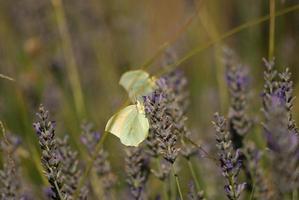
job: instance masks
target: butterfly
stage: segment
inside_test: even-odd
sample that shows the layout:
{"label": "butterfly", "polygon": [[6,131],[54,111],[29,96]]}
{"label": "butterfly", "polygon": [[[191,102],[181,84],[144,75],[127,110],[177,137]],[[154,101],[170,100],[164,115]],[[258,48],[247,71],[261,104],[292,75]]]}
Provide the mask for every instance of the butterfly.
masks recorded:
{"label": "butterfly", "polygon": [[155,82],[155,78],[150,76],[148,73],[142,70],[135,70],[124,73],[122,76],[119,83],[124,87],[128,94],[131,100],[134,104],[126,107],[122,109],[112,116],[108,121],[104,130],[114,135],[120,139],[121,143],[127,146],[137,146],[146,139],[149,131],[149,122],[145,115],[144,106],[142,102],[142,96],[147,95],[155,90],[156,85]]}

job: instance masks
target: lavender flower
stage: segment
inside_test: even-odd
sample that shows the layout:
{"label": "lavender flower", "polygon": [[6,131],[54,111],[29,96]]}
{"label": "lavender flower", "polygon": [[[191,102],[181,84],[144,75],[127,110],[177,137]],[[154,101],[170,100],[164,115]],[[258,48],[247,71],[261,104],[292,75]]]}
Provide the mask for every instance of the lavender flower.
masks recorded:
{"label": "lavender flower", "polygon": [[269,97],[266,102],[267,107],[269,111],[264,113],[266,120],[264,127],[267,137],[267,141],[269,145],[271,151],[270,158],[272,162],[272,166],[273,176],[275,183],[274,185],[277,186],[276,191],[278,191],[277,195],[282,196],[286,193],[299,188],[299,141],[298,136],[290,132],[288,128],[288,113],[286,107],[283,105],[277,105],[275,99]]}
{"label": "lavender flower", "polygon": [[[163,162],[159,162],[158,165],[159,169],[158,170],[152,169],[151,170],[152,174],[156,177],[163,182],[169,177],[172,167],[171,164],[172,166],[172,164],[166,161],[165,162],[161,161]],[[157,161],[159,161],[158,159]]]}
{"label": "lavender flower", "polygon": [[188,199],[191,200],[205,200],[203,191],[201,191],[197,192],[196,190],[193,182],[192,181],[189,185],[189,190],[190,190],[188,195]]}
{"label": "lavender flower", "polygon": [[[283,106],[285,103],[285,98],[284,91],[283,91],[278,87],[278,83],[276,80],[277,76],[277,72],[274,68],[274,59],[270,61],[268,61],[265,59],[263,59],[265,66],[264,76],[265,84],[264,82],[263,101],[263,105],[262,112],[264,113],[265,117],[265,123],[268,123],[269,117],[269,112],[271,112],[272,106]],[[272,149],[278,148],[277,147],[276,142],[271,134],[266,130],[265,132],[266,134],[268,146]]]}
{"label": "lavender flower", "polygon": [[[97,174],[100,178],[103,185],[103,191],[105,191],[105,195],[108,196],[116,182],[116,177],[112,172],[111,168],[110,163],[108,160],[108,154],[102,147],[99,152],[94,163],[94,167]],[[82,128],[81,141],[85,146],[87,149],[90,156],[92,156],[98,142],[99,142],[101,135],[100,133],[93,130],[93,124],[89,123],[85,123],[80,127]]]}
{"label": "lavender flower", "polygon": [[[277,88],[278,86],[278,82],[275,80],[277,76],[277,72],[274,68],[274,59],[268,61],[265,59],[263,59],[265,67],[264,76],[264,82],[265,80],[264,87],[263,96],[272,95]],[[265,103],[264,101],[263,103]]]}
{"label": "lavender flower", "polygon": [[266,177],[265,173],[260,161],[261,160],[262,152],[258,149],[257,148],[254,143],[250,142],[249,142],[247,143],[246,144],[245,149],[247,161],[248,168],[250,169],[253,181],[254,187],[254,195],[257,199],[270,200],[274,198],[274,194],[272,190],[271,189],[271,185]]}
{"label": "lavender flower", "polygon": [[240,198],[241,193],[245,187],[245,183],[238,184],[237,180],[242,164],[242,160],[240,159],[241,153],[239,150],[235,152],[232,146],[232,142],[230,139],[230,134],[227,130],[227,123],[224,117],[216,113],[215,116],[215,120],[213,123],[215,127],[216,132],[216,136],[217,146],[219,151],[218,154],[221,168],[223,176],[226,178],[226,183],[225,187],[226,196],[231,200],[236,200]]}
{"label": "lavender flower", "polygon": [[[182,147],[180,151],[180,153],[185,159],[189,160],[194,156],[199,155],[200,151],[199,153],[199,149],[192,144],[183,142]],[[188,137],[189,137],[190,134],[185,135]]]}
{"label": "lavender flower", "polygon": [[[62,177],[64,182],[63,189],[68,200],[72,200],[75,192],[77,188],[79,180],[82,174],[82,173],[79,167],[78,155],[77,151],[72,150],[69,144],[67,135],[62,139],[57,139],[58,150],[58,154],[62,163],[61,170]],[[87,188],[83,186],[80,196],[80,200],[86,199],[87,193]]]}
{"label": "lavender flower", "polygon": [[[270,66],[266,61],[266,68],[265,77],[266,83],[264,88],[263,105],[263,112],[265,117],[264,128],[266,135],[267,143],[270,150],[270,159],[272,162],[272,171],[275,189],[277,191],[276,196],[283,197],[285,193],[298,189],[299,185],[299,141],[297,131],[298,133],[297,127],[291,113],[293,105],[292,103],[294,99],[292,92],[293,83],[290,79],[291,75],[287,68],[286,71],[279,74],[280,82],[275,82],[274,75],[271,76],[271,82],[268,74],[276,74],[275,70],[273,68],[274,62]],[[272,84],[268,83],[272,82]]]}
{"label": "lavender flower", "polygon": [[[226,74],[226,78],[230,96],[230,105],[228,118],[229,130],[231,137],[233,147],[235,150],[244,146],[244,138],[249,132],[252,126],[252,120],[248,117],[247,113],[248,105],[248,97],[250,77],[249,76],[248,68],[239,64],[233,51],[226,49],[225,52]],[[246,164],[241,166],[244,172],[245,172],[247,185],[246,190],[252,190],[252,178],[250,172]],[[240,158],[244,163],[248,162],[246,157],[243,153]]]}
{"label": "lavender flower", "polygon": [[[264,59],[265,64],[266,68],[264,74],[265,83],[264,87],[263,102],[263,112],[266,118],[266,122],[267,124],[268,116],[271,111],[272,107],[285,107],[287,115],[288,127],[289,132],[292,134],[298,135],[298,129],[295,121],[292,114],[293,102],[295,98],[292,94],[293,92],[293,83],[291,80],[291,74],[288,68],[283,72],[278,74],[279,76],[279,81],[276,81],[277,72],[274,68],[274,59],[270,63]],[[270,139],[270,134],[266,131],[267,136],[269,140],[267,141],[273,143],[274,141]],[[272,144],[268,144],[271,146]]]}
{"label": "lavender flower", "polygon": [[0,170],[0,199],[6,200],[23,199],[31,199],[26,193],[24,186],[23,181],[20,177],[19,172],[19,164],[16,155],[16,151],[18,147],[19,147],[21,142],[20,138],[17,137],[12,134],[6,134],[6,131],[1,121],[0,122],[0,126],[2,130],[3,134],[3,138],[0,143],[0,149],[3,154],[3,158],[2,156],[4,162],[3,169]]}
{"label": "lavender flower", "polygon": [[89,154],[92,155],[93,152],[96,145],[99,141],[101,137],[101,134],[98,132],[93,130],[93,125],[94,124],[85,122],[81,125],[81,129],[82,131],[80,139],[83,144],[87,149]]}
{"label": "lavender flower", "polygon": [[2,199],[13,200],[17,198],[17,192],[19,189],[19,182],[15,180],[18,180],[16,176],[16,170],[14,166],[14,162],[13,164],[11,160],[4,164],[3,170],[0,170],[0,199]]}
{"label": "lavender flower", "polygon": [[18,137],[10,133],[6,134],[5,135],[5,139],[1,141],[0,142],[0,146],[1,150],[5,152],[9,152],[10,154],[14,154],[17,149],[21,144],[21,139]]}
{"label": "lavender flower", "polygon": [[171,88],[173,94],[172,98],[173,96],[174,103],[177,105],[174,107],[179,107],[180,112],[178,113],[182,116],[186,114],[189,106],[189,95],[190,95],[188,90],[187,87],[188,82],[183,71],[179,70],[176,70],[171,72],[165,76],[164,77],[169,88]]}
{"label": "lavender flower", "polygon": [[[146,115],[150,122],[150,134],[147,140],[147,144],[153,155],[158,155],[160,152],[164,158],[171,163],[173,163],[177,157],[179,150],[176,146],[178,137],[178,130],[175,125],[175,121],[172,114],[174,111],[169,107],[172,99],[172,95],[170,88],[168,87],[164,78],[162,78],[157,81],[158,89],[151,94],[145,97],[144,98],[145,111]],[[157,149],[153,148],[159,145]]]}
{"label": "lavender flower", "polygon": [[52,199],[53,196],[55,196],[55,194],[52,189],[51,187],[44,187],[43,190],[43,194],[46,199]]}
{"label": "lavender flower", "polygon": [[[4,161],[4,165],[2,170],[0,170],[0,199],[14,200],[15,199],[19,196],[18,195],[20,188],[20,183],[18,175],[16,166],[15,161],[12,156],[10,151],[5,151],[6,155],[7,153],[8,155]],[[10,145],[8,144],[5,146],[7,147]],[[3,148],[0,150],[4,150]],[[12,147],[8,148],[11,149],[11,148]]]}
{"label": "lavender flower", "polygon": [[191,132],[186,125],[187,118],[186,115],[189,105],[189,92],[187,88],[187,84],[188,82],[182,70],[176,70],[164,76],[167,86],[170,88],[169,93],[169,101],[168,105],[171,115],[174,120],[174,125],[178,135],[181,137],[182,145],[181,152],[180,150],[181,155],[188,159],[189,159],[193,156],[198,154],[198,149],[192,144],[188,144],[184,141],[184,137],[188,138],[191,136]]}
{"label": "lavender flower", "polygon": [[146,142],[147,148],[145,151],[147,152],[147,154],[156,159],[158,159],[159,155],[161,151],[160,146],[160,141],[158,139],[158,135],[156,134],[156,130],[154,128],[150,127],[148,136],[145,142]]}
{"label": "lavender flower", "polygon": [[148,159],[146,157],[142,149],[140,148],[130,148],[125,152],[127,152],[127,156],[125,160],[125,168],[127,175],[127,182],[130,188],[130,191],[134,199],[139,200],[144,199],[145,197],[145,185],[147,181],[149,173]]}
{"label": "lavender flower", "polygon": [[236,64],[232,61],[233,59],[231,53],[228,52],[226,57],[228,57],[226,63],[226,77],[230,95],[230,99],[229,120],[230,131],[232,135],[232,139],[233,145],[235,149],[239,148],[243,146],[243,140],[244,136],[248,133],[252,125],[252,123],[246,113],[248,105],[248,92],[249,80],[248,69],[238,64]]}
{"label": "lavender flower", "polygon": [[45,171],[45,175],[46,175],[51,186],[53,193],[52,199],[57,200],[61,200],[66,198],[66,194],[62,191],[63,187],[63,182],[61,172],[61,160],[59,159],[59,155],[57,149],[57,142],[55,138],[55,123],[49,120],[49,114],[47,110],[41,105],[39,108],[39,113],[37,113],[38,118],[37,122],[33,124],[35,130],[38,137],[40,146],[42,151],[41,161]]}
{"label": "lavender flower", "polygon": [[281,92],[280,97],[281,98],[284,100],[287,111],[288,125],[288,130],[294,134],[298,135],[298,128],[292,114],[293,102],[295,98],[292,94],[293,94],[293,83],[291,80],[291,73],[289,70],[289,68],[286,68],[285,72],[279,73],[279,76],[280,80],[278,84]]}
{"label": "lavender flower", "polygon": [[[182,139],[191,134],[186,125],[187,116],[185,116],[189,103],[188,98],[189,94],[187,88],[187,80],[182,71],[177,70],[172,72],[161,78],[157,82],[157,89],[151,94],[145,97],[144,98],[145,112],[150,121],[150,132],[147,140],[147,144],[150,153],[153,157],[157,157],[161,153],[165,159],[172,163],[174,162],[180,149],[176,147],[178,138]],[[190,146],[184,145],[184,154],[188,157],[195,154],[196,150],[191,144]]]}

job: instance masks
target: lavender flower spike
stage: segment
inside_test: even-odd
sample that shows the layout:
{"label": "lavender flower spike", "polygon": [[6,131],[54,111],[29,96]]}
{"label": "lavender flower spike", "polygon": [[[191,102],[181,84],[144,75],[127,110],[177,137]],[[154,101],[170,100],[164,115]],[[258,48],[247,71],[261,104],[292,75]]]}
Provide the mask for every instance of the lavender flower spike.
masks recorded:
{"label": "lavender flower spike", "polygon": [[188,200],[207,200],[204,197],[204,192],[202,191],[196,191],[195,187],[193,182],[192,181],[189,185],[189,189]]}
{"label": "lavender flower spike", "polygon": [[[12,135],[7,135],[6,136],[5,131],[3,127],[3,132],[4,138],[1,142],[0,148],[3,153],[4,153],[3,160],[4,162],[3,169],[0,170],[0,199],[6,199],[10,200],[17,199],[20,188],[20,183],[18,175],[18,171],[15,160],[12,154],[13,154],[16,147],[14,147],[15,145],[10,143],[10,136]],[[6,137],[9,136],[9,138]]]}
{"label": "lavender flower spike", "polygon": [[59,159],[59,155],[57,151],[57,142],[55,138],[55,126],[53,122],[49,120],[49,114],[47,110],[41,105],[39,108],[39,113],[37,113],[38,121],[35,123],[33,125],[37,134],[42,152],[41,160],[47,177],[54,195],[52,197],[53,200],[62,200],[66,198],[65,194],[62,192],[63,184],[61,172],[61,160]]}
{"label": "lavender flower spike", "polygon": [[248,133],[252,125],[252,123],[246,113],[248,105],[248,91],[249,81],[248,68],[242,66],[238,64],[229,64],[233,62],[231,61],[227,63],[226,71],[226,75],[227,83],[230,95],[229,123],[230,129],[232,136],[232,140],[234,148],[239,148],[243,146],[243,140],[244,136]]}
{"label": "lavender flower spike", "polygon": [[293,102],[295,99],[295,97],[293,95],[293,83],[291,80],[291,73],[289,70],[289,68],[286,68],[285,72],[279,73],[280,82],[279,80],[279,87],[282,94],[281,93],[282,98],[284,98],[285,105],[287,110],[288,126],[289,131],[293,134],[298,135],[298,128],[292,114]]}
{"label": "lavender flower spike", "polygon": [[2,170],[0,170],[0,199],[5,199],[12,200],[17,198],[17,193],[19,185],[17,180],[16,182],[16,174],[15,169],[11,161],[8,161],[8,162],[4,164],[4,166]]}
{"label": "lavender flower spike", "polygon": [[261,164],[261,161],[262,153],[256,146],[253,142],[249,141],[246,145],[244,149],[246,156],[247,160],[247,164],[252,174],[252,178],[255,186],[254,198],[257,199],[270,200],[274,198],[274,191],[273,193],[271,186],[270,188],[270,183]]}
{"label": "lavender flower spike", "polygon": [[[173,95],[164,78],[162,78],[157,81],[158,89],[151,94],[145,97],[144,98],[145,113],[150,123],[150,129],[149,136],[147,142],[149,149],[155,154],[161,154],[168,162],[173,163],[176,159],[178,155],[179,151],[176,145],[179,134],[178,128],[176,126],[174,116],[170,113],[175,110],[173,110],[169,107],[172,101],[171,95]],[[158,148],[154,149],[155,146],[158,146]]]}
{"label": "lavender flower spike", "polygon": [[216,133],[216,139],[217,143],[218,153],[222,174],[226,180],[226,184],[224,188],[228,199],[233,200],[239,200],[241,193],[245,187],[245,183],[239,184],[237,180],[242,164],[242,160],[240,159],[241,153],[239,150],[235,152],[232,146],[232,142],[230,139],[230,134],[227,130],[227,123],[225,118],[217,113],[215,115],[215,120],[213,123],[215,127]]}
{"label": "lavender flower spike", "polygon": [[277,81],[275,80],[277,76],[277,72],[274,68],[274,59],[268,61],[264,58],[263,60],[265,65],[264,78],[265,82],[264,87],[263,96],[269,95],[273,94],[276,89],[277,89],[278,85]]}
{"label": "lavender flower spike", "polygon": [[[68,200],[73,200],[73,196],[78,186],[78,183],[82,173],[81,169],[79,168],[78,153],[77,151],[72,150],[69,144],[69,139],[66,135],[63,139],[57,139],[57,143],[59,147],[58,150],[59,156],[61,160],[62,164],[61,170],[64,183],[63,188],[63,190]],[[83,200],[87,198],[87,193],[88,191],[86,187],[83,187],[80,193],[80,200]]]}
{"label": "lavender flower spike", "polygon": [[288,117],[287,110],[284,105],[278,104],[273,98],[269,98],[267,102],[267,106],[269,111],[265,113],[266,121],[264,127],[267,137],[267,141],[269,146],[270,152],[270,158],[272,162],[272,169],[273,177],[276,188],[275,188],[278,193],[275,195],[282,197],[283,195],[299,188],[299,137],[288,130]]}
{"label": "lavender flower spike", "polygon": [[127,182],[130,188],[130,191],[135,200],[141,200],[145,198],[144,189],[145,189],[145,185],[147,181],[149,173],[148,159],[146,158],[142,149],[138,148],[131,148],[127,150],[127,156],[125,160],[125,168],[127,175]]}
{"label": "lavender flower spike", "polygon": [[[105,195],[107,199],[111,195],[111,191],[116,182],[116,177],[112,171],[110,163],[108,159],[108,152],[101,148],[98,154],[94,163],[94,166],[95,170],[101,181],[103,186],[104,195]],[[97,144],[99,141],[101,137],[100,133],[93,130],[93,124],[91,123],[83,123],[81,126],[82,132],[81,137],[81,141],[83,144],[87,149],[90,156],[92,156]]]}

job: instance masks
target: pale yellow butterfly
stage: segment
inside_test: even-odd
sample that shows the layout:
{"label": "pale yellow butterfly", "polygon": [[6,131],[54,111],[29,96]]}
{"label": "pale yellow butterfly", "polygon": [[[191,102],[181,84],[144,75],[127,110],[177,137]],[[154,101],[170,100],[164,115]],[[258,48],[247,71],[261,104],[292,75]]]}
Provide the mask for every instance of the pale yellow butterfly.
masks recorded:
{"label": "pale yellow butterfly", "polygon": [[130,105],[124,108],[111,117],[108,122],[106,126],[105,131],[109,132],[118,137],[123,144],[127,146],[138,146],[141,142],[145,140],[148,134],[149,128],[149,124],[148,120],[145,115],[144,108],[144,107],[138,100],[136,105]]}

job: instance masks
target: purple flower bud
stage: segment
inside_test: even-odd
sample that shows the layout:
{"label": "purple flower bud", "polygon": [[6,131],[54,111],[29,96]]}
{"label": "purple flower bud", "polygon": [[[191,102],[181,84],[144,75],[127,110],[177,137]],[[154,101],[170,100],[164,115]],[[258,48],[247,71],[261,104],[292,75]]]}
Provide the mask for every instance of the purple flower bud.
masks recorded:
{"label": "purple flower bud", "polygon": [[50,199],[51,199],[56,196],[51,187],[47,187],[43,189],[43,191],[46,197]]}

